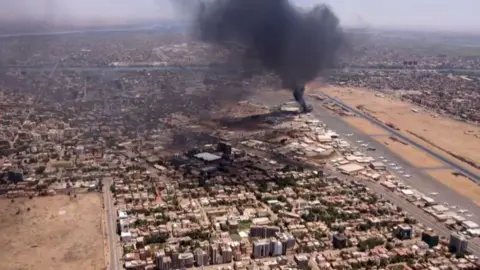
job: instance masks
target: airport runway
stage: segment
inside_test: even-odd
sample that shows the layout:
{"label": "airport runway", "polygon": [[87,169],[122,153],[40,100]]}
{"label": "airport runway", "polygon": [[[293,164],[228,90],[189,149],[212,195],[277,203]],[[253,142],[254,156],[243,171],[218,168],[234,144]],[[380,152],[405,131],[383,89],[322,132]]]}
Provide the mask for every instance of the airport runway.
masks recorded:
{"label": "airport runway", "polygon": [[452,162],[441,155],[434,152],[420,144],[410,139],[392,128],[388,127],[382,122],[368,115],[345,104],[336,98],[332,98],[325,94],[324,95],[328,98],[335,103],[348,110],[366,119],[372,123],[378,126],[387,131],[391,134],[412,145],[424,152],[448,165],[467,176],[476,182],[480,184],[480,176]]}
{"label": "airport runway", "polygon": [[[480,208],[469,199],[457,193],[448,187],[435,180],[424,172],[424,168],[420,169],[412,165],[391,151],[384,145],[363,132],[350,125],[339,116],[333,114],[323,107],[321,102],[310,100],[310,104],[314,107],[312,114],[327,125],[331,129],[336,132],[344,139],[348,141],[354,146],[358,147],[359,151],[366,153],[378,160],[383,162],[383,159],[388,159],[386,163],[388,170],[412,188],[417,190],[432,198],[440,204],[447,203],[451,206],[456,206],[456,209],[451,209],[451,211],[463,216],[467,219],[480,224]],[[373,190],[384,195],[392,202],[400,206],[408,213],[412,214],[422,223],[436,230],[440,233],[448,238],[450,232],[443,224],[436,221],[433,217],[414,205],[402,198],[397,194],[388,191],[380,185],[373,183],[367,183]],[[271,106],[279,105],[290,100],[284,98],[289,96],[284,94],[274,95],[269,94],[256,96],[253,100]],[[480,238],[471,240],[471,247],[476,255],[480,255]],[[389,166],[390,163],[395,163],[396,166],[401,166],[404,173],[400,174]],[[377,149],[373,152],[366,152],[366,149],[360,145],[366,143]],[[456,211],[461,209],[465,209],[474,216],[468,217],[465,214],[461,214]],[[436,196],[430,195],[431,192],[439,192]],[[412,175],[408,178],[402,176],[406,174]],[[363,141],[358,144],[357,141]],[[450,165],[446,165],[446,169]]]}
{"label": "airport runway", "polygon": [[[313,114],[323,121],[327,126],[341,135],[342,138],[348,141],[362,151],[373,157],[377,160],[385,163],[391,172],[406,184],[432,198],[440,204],[447,203],[451,206],[457,206],[451,211],[456,211],[462,209],[468,210],[474,216],[470,217],[463,215],[466,218],[480,224],[480,207],[467,198],[458,193],[434,179],[425,173],[425,168],[418,168],[412,165],[391,151],[383,144],[375,140],[369,135],[366,134],[345,122],[341,117],[335,115],[313,101],[311,103],[314,107]],[[361,145],[367,143],[377,150],[373,152],[367,152]],[[391,169],[395,166],[389,166],[390,163],[395,163],[396,166],[402,167],[403,174],[398,173],[399,170]],[[437,196],[429,195],[433,192],[439,192]],[[405,173],[412,176],[408,178],[404,177]],[[388,161],[383,162],[382,157]],[[450,167],[447,163],[445,169]],[[353,134],[349,137],[345,134]],[[357,141],[363,141],[358,144]]]}

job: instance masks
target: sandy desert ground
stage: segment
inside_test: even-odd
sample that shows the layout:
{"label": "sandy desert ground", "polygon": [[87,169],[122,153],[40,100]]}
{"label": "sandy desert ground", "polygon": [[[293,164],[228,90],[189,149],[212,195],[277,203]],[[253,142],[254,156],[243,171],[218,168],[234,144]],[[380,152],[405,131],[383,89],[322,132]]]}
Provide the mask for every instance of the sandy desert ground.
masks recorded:
{"label": "sandy desert ground", "polygon": [[437,116],[433,113],[425,111],[422,109],[417,113],[411,110],[418,107],[387,94],[382,97],[376,92],[363,89],[358,89],[334,87],[323,87],[322,91],[332,97],[336,97],[352,107],[364,105],[364,111],[384,122],[391,122],[399,128],[403,134],[429,148],[434,149],[449,159],[480,175],[480,170],[452,156],[447,151],[480,165],[480,127],[470,124],[454,120],[450,118],[442,116]]}
{"label": "sandy desert ground", "polygon": [[461,175],[454,175],[452,170],[431,170],[426,172],[428,174],[438,181],[447,186],[466,197],[474,201],[478,205],[480,206],[480,186],[474,183],[467,178]]}
{"label": "sandy desert ground", "polygon": [[0,269],[7,270],[40,269],[44,270],[65,269],[77,270],[92,269],[104,269],[104,257],[101,221],[102,211],[101,194],[79,194],[76,199],[72,199],[67,196],[59,195],[52,197],[44,197],[29,199],[16,199],[13,203],[9,200],[5,199],[0,200],[0,244]]}

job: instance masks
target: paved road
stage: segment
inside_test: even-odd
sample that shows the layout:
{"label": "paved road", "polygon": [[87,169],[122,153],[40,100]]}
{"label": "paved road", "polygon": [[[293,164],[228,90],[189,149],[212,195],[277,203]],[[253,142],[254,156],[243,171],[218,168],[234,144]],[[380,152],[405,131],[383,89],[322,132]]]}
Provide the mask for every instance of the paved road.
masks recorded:
{"label": "paved road", "polygon": [[[381,186],[376,183],[366,182],[367,186],[374,191],[381,194],[387,199],[396,205],[402,207],[402,209],[417,219],[421,223],[428,227],[433,229],[442,236],[449,238],[451,232],[448,228],[431,216],[427,214],[422,210],[417,207],[404,199],[397,194],[392,192]],[[471,253],[477,256],[480,256],[480,239],[476,238],[470,240],[468,248]]]}
{"label": "paved road", "polygon": [[[478,223],[480,220],[480,208],[470,200],[464,197],[426,175],[420,170],[412,166],[394,154],[386,147],[382,144],[372,140],[369,135],[363,134],[338,117],[333,116],[328,112],[320,108],[315,108],[314,114],[326,124],[330,128],[337,132],[354,133],[353,137],[345,138],[350,141],[361,140],[368,142],[377,149],[371,156],[381,156],[385,157],[390,161],[402,166],[404,171],[409,173],[413,177],[401,179],[407,184],[413,187],[428,196],[429,192],[435,191],[441,193],[433,198],[437,200],[444,199],[439,202],[446,201],[451,205],[467,209],[476,215],[468,219]],[[396,205],[399,206],[414,217],[420,222],[438,232],[439,234],[448,238],[451,232],[448,228],[428,214],[403,198],[398,194],[392,192],[377,183],[366,182],[367,186],[377,193],[381,194],[387,199]],[[480,257],[480,239],[476,238],[469,242],[471,252]]]}
{"label": "paved road", "polygon": [[[425,173],[424,168],[420,169],[403,160],[401,156],[395,154],[387,147],[383,144],[373,139],[371,135],[366,134],[347,123],[340,117],[330,112],[322,106],[323,102],[313,102],[313,99],[311,103],[314,108],[313,114],[330,128],[340,134],[343,138],[361,150],[366,150],[360,145],[368,142],[370,146],[376,147],[376,152],[368,152],[368,154],[378,160],[387,159],[386,165],[393,163],[397,166],[400,166],[403,173],[399,173],[400,170],[393,170],[392,166],[389,166],[389,171],[395,175],[406,184],[421,192],[427,196],[430,196],[438,202],[441,203],[447,202],[450,206],[456,206],[457,208],[450,211],[456,211],[460,209],[467,209],[473,216],[462,215],[466,218],[480,224],[480,208],[470,200],[434,179]],[[287,101],[288,95],[274,95],[267,94],[255,96],[255,100],[269,105],[277,105],[283,102]],[[434,197],[430,195],[431,191],[440,193]],[[405,179],[404,174],[409,174],[411,177]],[[346,138],[345,134],[353,134]],[[358,144],[357,141],[363,141]]]}
{"label": "paved road", "polygon": [[[440,235],[448,238],[451,232],[444,224],[439,222],[433,217],[425,212],[421,209],[406,200],[397,193],[391,191],[375,182],[365,181],[366,186],[376,193],[381,194],[385,198],[390,201],[394,204],[401,207],[403,210],[415,218],[424,225],[433,229]],[[477,238],[470,241],[469,246],[470,251],[475,255],[480,256],[480,239]],[[338,172],[333,172],[334,175],[345,178],[346,176]],[[355,177],[350,177],[349,180],[355,180]],[[325,118],[320,118],[323,120]]]}
{"label": "paved road", "polygon": [[109,179],[105,179],[103,192],[104,198],[105,211],[106,223],[106,230],[108,241],[108,246],[109,260],[107,269],[112,270],[116,270],[123,269],[122,262],[120,261],[121,255],[119,247],[120,245],[117,233],[116,223],[117,217],[116,210],[113,201],[112,194],[110,190],[110,186],[113,182],[111,178],[107,178]]}
{"label": "paved road", "polygon": [[467,176],[476,182],[480,184],[480,176],[463,167],[459,166],[443,156],[436,153],[416,142],[405,136],[396,130],[387,126],[382,122],[374,118],[369,115],[349,106],[337,99],[324,94],[334,102],[339,105],[349,110],[366,119],[372,123],[388,131],[392,134],[407,142],[412,145],[424,152],[447,164],[453,168]]}
{"label": "paved road", "polygon": [[[451,231],[447,227],[440,223],[433,217],[406,200],[397,193],[391,191],[375,182],[365,181],[366,186],[376,193],[381,194],[384,198],[388,200],[397,206],[401,207],[402,209],[410,215],[415,218],[421,223],[426,226],[431,228],[442,236],[449,238]],[[469,243],[469,251],[475,255],[480,256],[480,239],[476,238],[477,239],[472,239]],[[353,177],[348,177],[338,172],[333,172],[331,173],[339,177],[346,178],[352,180],[356,179]]]}
{"label": "paved road", "polygon": [[[343,137],[361,149],[360,144],[355,142],[359,140],[367,142],[378,150],[368,153],[375,158],[382,156],[388,159],[388,163],[393,162],[397,165],[401,166],[403,171],[411,175],[410,179],[399,177],[407,184],[427,195],[431,192],[435,191],[441,193],[433,198],[440,202],[445,201],[460,208],[468,209],[475,216],[467,218],[480,224],[480,208],[470,200],[464,197],[430,177],[421,170],[404,161],[401,157],[393,153],[383,144],[374,140],[370,136],[351,126],[347,122],[343,121],[341,117],[334,115],[321,106],[321,102],[316,103],[311,103],[315,109],[312,114],[322,121],[331,129],[342,135],[347,134],[354,134],[350,137]],[[430,215],[398,195],[388,190],[379,184],[367,182],[368,187],[374,191],[381,194],[393,203],[401,207],[419,221],[427,226],[432,228],[445,237],[449,237],[450,230],[440,223]],[[277,95],[273,97],[270,95],[261,95],[256,97],[255,101],[263,102],[269,105],[276,105],[287,100],[282,100],[283,96]],[[475,239],[469,243],[472,253],[480,256],[480,239]]]}
{"label": "paved road", "polygon": [[[334,115],[322,107],[314,105],[315,109],[313,113],[316,117],[322,120],[327,126],[340,134],[343,138],[362,150],[361,144],[367,143],[377,149],[375,152],[368,152],[368,154],[378,160],[382,160],[380,157],[388,160],[386,165],[393,163],[397,166],[401,167],[402,174],[398,173],[401,170],[395,170],[389,165],[389,171],[395,175],[406,184],[416,189],[426,195],[431,197],[441,204],[445,202],[452,206],[456,206],[458,209],[451,209],[454,211],[461,209],[466,209],[474,216],[470,217],[463,215],[466,218],[480,224],[480,208],[469,199],[465,197],[446,186],[442,184],[425,173],[424,168],[418,168],[405,161],[402,157],[391,152],[390,149],[380,142],[373,140],[371,136],[366,134],[345,122],[341,117]],[[435,196],[430,195],[431,192],[438,192],[439,194]],[[345,137],[345,134],[352,134],[352,137]],[[402,175],[408,174],[412,177],[407,178]],[[357,141],[363,141],[358,144]]]}

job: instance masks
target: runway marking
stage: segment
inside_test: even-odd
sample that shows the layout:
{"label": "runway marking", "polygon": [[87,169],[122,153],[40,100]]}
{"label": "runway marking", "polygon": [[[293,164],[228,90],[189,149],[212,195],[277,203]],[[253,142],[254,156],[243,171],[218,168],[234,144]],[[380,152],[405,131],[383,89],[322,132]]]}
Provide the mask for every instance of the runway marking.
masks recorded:
{"label": "runway marking", "polygon": [[449,159],[429,149],[422,144],[414,141],[409,138],[405,136],[400,132],[390,127],[386,126],[386,124],[373,117],[347,105],[340,100],[336,98],[331,97],[324,93],[325,96],[329,97],[331,101],[344,108],[349,111],[353,112],[360,116],[381,127],[387,130],[397,137],[401,138],[421,151],[447,164],[466,175],[471,179],[477,183],[480,183],[480,176],[474,172],[460,165],[453,162]]}
{"label": "runway marking", "polygon": [[377,138],[379,137],[373,138],[383,144],[391,151],[395,153],[403,159],[415,167],[420,168],[437,167],[446,166],[441,161],[432,157],[426,153],[420,150],[409,144],[404,142],[396,137],[392,136],[391,137]]}

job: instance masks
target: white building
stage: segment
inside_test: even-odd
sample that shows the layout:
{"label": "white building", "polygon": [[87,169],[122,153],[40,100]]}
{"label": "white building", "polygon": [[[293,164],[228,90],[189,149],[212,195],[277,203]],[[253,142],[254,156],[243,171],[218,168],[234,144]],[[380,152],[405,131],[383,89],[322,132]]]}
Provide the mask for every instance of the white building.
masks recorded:
{"label": "white building", "polygon": [[282,255],[282,251],[283,249],[282,244],[279,240],[275,240],[271,242],[272,247],[271,252],[272,252],[272,256],[278,256]]}
{"label": "white building", "polygon": [[129,231],[129,227],[130,225],[129,221],[125,219],[120,219],[119,222],[121,232],[127,232]]}
{"label": "white building", "polygon": [[41,141],[42,137],[41,138],[41,134],[34,132],[31,133],[32,140],[36,142]]}
{"label": "white building", "polygon": [[124,242],[130,242],[132,237],[132,236],[131,232],[121,232],[121,241]]}
{"label": "white building", "polygon": [[338,167],[339,171],[345,174],[350,175],[355,175],[364,170],[365,169],[364,166],[363,166],[356,164],[347,164]]}
{"label": "white building", "polygon": [[124,211],[119,210],[118,213],[118,215],[119,219],[123,219],[128,218],[128,214]]}

